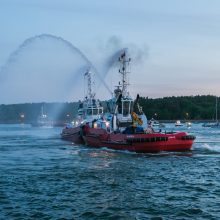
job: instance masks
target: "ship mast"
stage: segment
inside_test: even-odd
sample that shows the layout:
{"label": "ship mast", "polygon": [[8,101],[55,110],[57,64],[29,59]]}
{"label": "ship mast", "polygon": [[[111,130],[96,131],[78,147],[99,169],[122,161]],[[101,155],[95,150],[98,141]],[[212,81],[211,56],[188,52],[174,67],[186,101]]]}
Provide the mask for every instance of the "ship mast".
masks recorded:
{"label": "ship mast", "polygon": [[85,73],[84,77],[85,76],[86,79],[87,77],[87,90],[86,97],[88,100],[91,105],[92,103],[93,98],[94,100],[95,95],[96,94],[92,92],[92,82],[93,84],[92,79],[92,74],[89,70]]}
{"label": "ship mast", "polygon": [[[128,67],[131,60],[131,58],[127,58],[125,50],[124,52],[119,58],[119,59],[120,64],[119,73],[121,73],[121,75],[122,79],[121,77],[122,82],[121,80],[122,86],[121,84],[122,90],[122,97],[127,97],[129,96],[128,87],[129,83],[128,82]],[[120,82],[119,83],[120,85]]]}

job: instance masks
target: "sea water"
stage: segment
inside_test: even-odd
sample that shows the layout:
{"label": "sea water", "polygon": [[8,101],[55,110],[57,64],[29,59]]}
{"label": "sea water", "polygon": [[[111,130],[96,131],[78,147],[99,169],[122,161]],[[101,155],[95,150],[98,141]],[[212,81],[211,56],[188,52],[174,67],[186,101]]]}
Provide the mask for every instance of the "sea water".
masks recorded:
{"label": "sea water", "polygon": [[61,128],[33,128],[28,125],[0,125],[0,219],[127,219],[220,219],[220,129],[214,128],[203,128],[201,124],[193,124],[191,128],[183,127],[175,128],[173,124],[167,124],[165,129],[186,131],[197,136],[192,151],[181,153],[171,153],[163,152],[155,154],[141,154],[103,149],[90,148],[85,146],[78,146],[60,139]]}

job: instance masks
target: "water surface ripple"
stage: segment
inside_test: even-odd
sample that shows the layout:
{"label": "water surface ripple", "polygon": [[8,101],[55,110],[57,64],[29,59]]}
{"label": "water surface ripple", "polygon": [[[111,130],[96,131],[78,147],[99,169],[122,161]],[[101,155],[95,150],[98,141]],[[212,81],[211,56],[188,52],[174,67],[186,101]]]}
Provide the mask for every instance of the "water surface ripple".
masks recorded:
{"label": "water surface ripple", "polygon": [[[198,136],[191,152],[178,153],[140,154],[79,146],[61,140],[59,135],[61,128],[46,129],[40,128],[32,128],[27,125],[0,125],[0,219],[129,219],[220,219],[220,129],[202,128],[201,124],[195,124],[187,131]],[[176,130],[170,124],[167,129]]]}

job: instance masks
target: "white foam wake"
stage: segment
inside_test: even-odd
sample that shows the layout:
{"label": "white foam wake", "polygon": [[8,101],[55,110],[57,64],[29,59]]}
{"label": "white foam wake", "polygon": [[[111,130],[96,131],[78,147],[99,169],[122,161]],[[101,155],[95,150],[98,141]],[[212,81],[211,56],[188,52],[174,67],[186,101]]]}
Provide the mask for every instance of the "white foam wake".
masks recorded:
{"label": "white foam wake", "polygon": [[219,152],[220,154],[220,144],[216,145],[216,144],[213,145],[212,143],[212,145],[205,143],[203,144],[202,144],[196,147],[193,148],[199,150],[204,150],[214,152]]}

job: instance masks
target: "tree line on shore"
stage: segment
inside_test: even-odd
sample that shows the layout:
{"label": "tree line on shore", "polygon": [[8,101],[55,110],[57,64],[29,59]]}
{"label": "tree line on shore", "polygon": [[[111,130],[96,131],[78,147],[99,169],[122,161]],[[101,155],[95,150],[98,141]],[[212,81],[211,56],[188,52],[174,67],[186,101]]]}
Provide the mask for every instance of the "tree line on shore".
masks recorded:
{"label": "tree line on shore", "polygon": [[[216,96],[210,95],[199,95],[197,96],[182,96],[178,97],[172,96],[173,97],[156,98],[154,99],[146,97],[140,97],[139,102],[143,109],[148,119],[153,118],[159,120],[178,120],[176,119],[185,120],[214,120],[216,113]],[[75,116],[77,114],[78,102],[73,102],[69,103],[36,103],[14,104],[6,105],[4,104],[0,105],[0,123],[30,123],[37,120],[38,116],[41,114],[42,106],[44,110],[44,114],[46,114],[52,119],[59,122],[64,122],[71,121]],[[103,102],[104,107],[106,102]]]}
{"label": "tree line on shore", "polygon": [[148,117],[149,118],[154,118],[160,120],[178,120],[176,119],[185,120],[214,120],[216,112],[216,96],[208,95],[196,95],[198,96],[193,96],[167,97],[154,99],[141,97],[140,100],[140,104],[143,108],[143,110]]}

